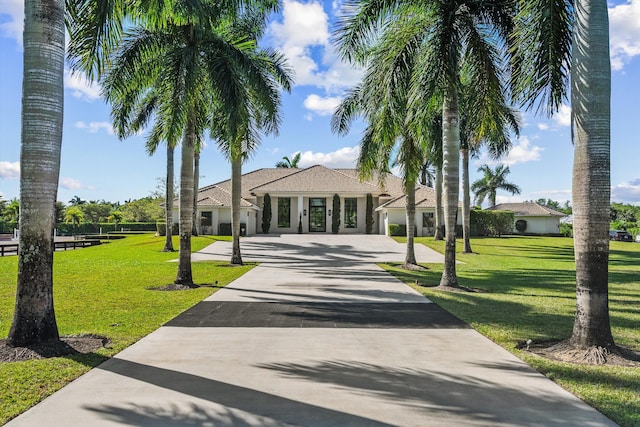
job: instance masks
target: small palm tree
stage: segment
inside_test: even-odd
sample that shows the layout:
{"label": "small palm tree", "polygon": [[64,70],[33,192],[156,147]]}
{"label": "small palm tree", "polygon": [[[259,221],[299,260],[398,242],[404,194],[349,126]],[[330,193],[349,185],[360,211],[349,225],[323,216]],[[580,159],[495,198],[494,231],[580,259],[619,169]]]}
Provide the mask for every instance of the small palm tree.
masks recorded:
{"label": "small palm tree", "polygon": [[521,193],[521,189],[515,184],[507,182],[506,178],[510,171],[509,167],[505,165],[500,165],[493,169],[492,169],[486,164],[480,167],[478,171],[484,174],[483,178],[476,181],[471,185],[471,189],[475,194],[475,204],[480,205],[488,198],[491,206],[496,206],[496,194],[499,189],[507,191],[513,195]]}
{"label": "small palm tree", "polygon": [[297,151],[290,160],[288,156],[284,156],[281,161],[277,162],[276,164],[276,168],[298,168],[298,165],[301,158],[301,153]]}
{"label": "small palm tree", "polygon": [[73,224],[74,228],[80,224],[84,221],[84,214],[81,209],[76,206],[72,206],[67,208],[65,212],[65,222],[69,224]]}
{"label": "small palm tree", "polygon": [[122,221],[123,217],[123,213],[120,211],[112,211],[108,217],[109,221],[113,221],[114,223],[114,229],[116,229],[117,231],[118,224]]}

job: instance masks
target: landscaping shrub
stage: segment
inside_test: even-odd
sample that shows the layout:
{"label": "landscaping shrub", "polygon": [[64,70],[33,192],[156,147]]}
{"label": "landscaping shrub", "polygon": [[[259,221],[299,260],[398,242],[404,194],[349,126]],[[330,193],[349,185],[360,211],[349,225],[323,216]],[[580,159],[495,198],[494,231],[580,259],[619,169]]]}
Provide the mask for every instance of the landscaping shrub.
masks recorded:
{"label": "landscaping shrub", "polygon": [[265,235],[269,233],[272,215],[271,203],[271,199],[269,194],[265,194],[264,198],[262,214],[262,231]]}
{"label": "landscaping shrub", "polygon": [[514,216],[513,212],[505,211],[475,210],[470,211],[470,223],[472,235],[481,236],[500,236],[506,234],[510,234],[513,232]]}
{"label": "landscaping shrub", "polygon": [[367,193],[366,204],[366,215],[365,219],[366,223],[366,234],[372,234],[373,230],[373,198],[371,193]]}
{"label": "landscaping shrub", "polygon": [[339,232],[340,224],[340,198],[338,194],[334,194],[333,198],[332,209],[332,233],[336,234]]}
{"label": "landscaping shrub", "polygon": [[561,223],[559,229],[561,235],[565,237],[573,237],[573,228],[572,224],[565,223]]}
{"label": "landscaping shrub", "polygon": [[515,222],[515,226],[516,230],[520,233],[524,233],[527,227],[527,221],[522,219],[520,219]]}
{"label": "landscaping shrub", "polygon": [[391,236],[399,236],[403,237],[406,236],[406,225],[402,224],[390,224],[388,225],[389,233],[387,233]]}
{"label": "landscaping shrub", "polygon": [[[221,236],[232,236],[232,223],[220,223],[219,226],[219,231],[218,235]],[[246,236],[246,223],[240,223],[240,235],[242,236]]]}
{"label": "landscaping shrub", "polygon": [[116,231],[139,231],[156,232],[156,221],[152,222],[122,222],[116,225],[113,223],[83,223],[75,225],[74,224],[60,223],[56,225],[56,229],[59,235],[86,234],[91,234],[100,233],[100,229],[104,233]]}
{"label": "landscaping shrub", "polygon": [[[164,222],[157,222],[156,225],[156,231],[159,236],[165,236],[166,234],[166,223]],[[172,227],[172,235],[178,235],[179,233],[179,224],[173,222]]]}

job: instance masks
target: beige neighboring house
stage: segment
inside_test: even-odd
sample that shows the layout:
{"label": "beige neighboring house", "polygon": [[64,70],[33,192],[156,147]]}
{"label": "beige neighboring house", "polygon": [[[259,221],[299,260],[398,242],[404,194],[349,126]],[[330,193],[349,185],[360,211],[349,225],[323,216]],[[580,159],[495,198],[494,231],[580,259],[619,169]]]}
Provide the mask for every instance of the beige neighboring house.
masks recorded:
{"label": "beige neighboring house", "polygon": [[523,202],[521,203],[504,203],[488,208],[488,210],[510,211],[514,213],[515,221],[522,219],[528,223],[525,231],[526,234],[556,234],[560,233],[560,220],[568,215],[533,202]]}
{"label": "beige neighboring house", "polygon": [[[373,202],[373,234],[388,234],[388,224],[406,224],[403,188],[401,179],[391,174],[386,175],[384,185],[380,185],[377,177],[368,181],[361,182],[356,169],[332,169],[319,165],[306,168],[295,169],[283,168],[265,168],[246,173],[242,177],[241,222],[248,235],[262,233],[262,212],[265,194],[270,194],[272,215],[269,233],[281,234],[298,233],[298,226],[301,221],[303,233],[330,233],[334,193],[340,196],[340,234],[364,234],[366,230],[366,196],[371,193]],[[221,227],[228,227],[231,222],[231,181],[227,180],[199,189],[197,208],[200,234],[221,234]],[[433,234],[433,219],[435,204],[435,192],[432,188],[418,185],[416,197],[416,223],[418,236]],[[178,221],[178,202],[175,201],[174,222]]]}

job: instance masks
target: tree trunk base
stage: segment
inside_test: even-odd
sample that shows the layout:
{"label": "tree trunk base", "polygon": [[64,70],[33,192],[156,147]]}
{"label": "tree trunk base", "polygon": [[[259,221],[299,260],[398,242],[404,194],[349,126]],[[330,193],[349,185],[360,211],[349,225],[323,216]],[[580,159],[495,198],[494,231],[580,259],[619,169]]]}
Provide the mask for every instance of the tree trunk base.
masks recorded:
{"label": "tree trunk base", "polygon": [[172,248],[165,248],[164,247],[163,252],[176,252],[176,250]]}
{"label": "tree trunk base", "polygon": [[450,292],[477,292],[473,290],[473,289],[462,286],[458,284],[454,285],[445,285],[441,284],[433,288],[434,289],[439,291]]}
{"label": "tree trunk base", "polygon": [[423,271],[428,269],[426,268],[421,266],[416,263],[406,262],[399,267],[402,269],[412,271]]}
{"label": "tree trunk base", "polygon": [[592,365],[638,366],[640,366],[640,353],[614,345],[608,347],[596,346],[583,347],[575,345],[570,340],[566,340],[555,343],[535,343],[528,342],[526,346],[526,350],[547,358],[570,363]]}

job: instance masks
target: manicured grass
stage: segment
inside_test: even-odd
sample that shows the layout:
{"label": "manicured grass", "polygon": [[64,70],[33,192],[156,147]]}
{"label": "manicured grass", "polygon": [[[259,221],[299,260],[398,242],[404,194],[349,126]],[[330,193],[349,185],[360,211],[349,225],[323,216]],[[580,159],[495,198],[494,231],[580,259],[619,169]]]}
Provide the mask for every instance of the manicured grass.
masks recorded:
{"label": "manicured grass", "polygon": [[[397,266],[383,265],[392,274],[412,285],[430,299],[468,323],[481,333],[496,342],[623,426],[640,426],[640,368],[577,365],[550,361],[514,348],[519,340],[567,339],[572,334],[575,306],[575,268],[572,239],[537,237],[472,238],[473,254],[457,253],[457,259],[465,263],[457,266],[460,285],[487,290],[479,293],[461,293],[443,292],[428,288],[439,285],[443,265],[427,265],[429,270],[419,272],[400,270]],[[609,283],[611,324],[616,344],[637,350],[640,348],[640,244],[621,242],[611,242]],[[416,240],[443,254],[445,243],[429,238],[419,238]],[[463,248],[458,241],[458,251]]]}
{"label": "manicured grass", "polygon": [[[227,262],[198,262],[192,264],[194,281],[199,284],[210,284],[211,286],[185,291],[170,292],[152,291],[146,289],[172,283],[177,273],[177,263],[166,262],[178,258],[178,252],[163,253],[164,238],[147,234],[131,236],[95,247],[55,253],[54,266],[54,302],[60,335],[94,334],[109,337],[110,346],[90,354],[24,362],[0,363],[0,424],[3,424],[88,370],[140,339],[180,313],[213,293],[220,286],[224,286],[254,266],[230,267]],[[17,277],[17,256],[0,257],[0,337],[7,337],[13,314]],[[209,236],[193,237],[192,246],[193,251],[201,249],[217,240],[228,239]],[[179,245],[176,237],[174,248]]]}

